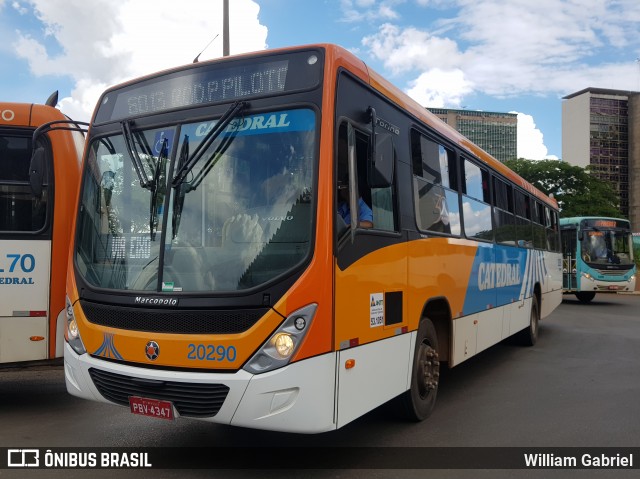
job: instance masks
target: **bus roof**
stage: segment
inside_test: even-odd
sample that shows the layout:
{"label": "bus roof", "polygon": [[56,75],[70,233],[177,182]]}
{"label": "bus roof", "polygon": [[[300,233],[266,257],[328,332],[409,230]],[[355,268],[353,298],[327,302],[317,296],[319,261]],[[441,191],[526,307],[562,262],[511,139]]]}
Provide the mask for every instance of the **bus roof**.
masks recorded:
{"label": "bus roof", "polygon": [[67,118],[61,111],[53,107],[41,104],[31,103],[0,102],[0,126],[14,126],[27,127],[31,126],[36,127],[48,121],[59,120],[66,120]]}
{"label": "bus roof", "polygon": [[[556,210],[558,206],[556,199],[548,196],[514,172],[498,160],[441,120],[397,87],[372,70],[358,57],[344,48],[334,44],[326,43],[320,43],[251,52],[194,63],[184,65],[146,75],[109,88],[104,92],[103,96],[110,92],[148,79],[199,66],[244,58],[317,48],[324,49],[327,59],[334,64],[338,64],[347,67],[349,71],[357,76],[389,100],[407,111],[412,115],[448,139],[473,155],[488,166]],[[99,100],[94,117],[100,104]]]}

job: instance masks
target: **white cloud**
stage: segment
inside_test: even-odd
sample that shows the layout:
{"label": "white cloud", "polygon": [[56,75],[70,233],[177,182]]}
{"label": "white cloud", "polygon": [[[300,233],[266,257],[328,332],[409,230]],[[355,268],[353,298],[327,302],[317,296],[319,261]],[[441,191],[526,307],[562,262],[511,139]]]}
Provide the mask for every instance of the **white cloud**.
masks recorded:
{"label": "white cloud", "polygon": [[462,57],[455,42],[447,38],[441,38],[431,35],[427,32],[411,27],[402,29],[395,25],[386,23],[379,27],[378,33],[362,38],[362,44],[369,48],[369,52],[376,58],[383,61],[386,68],[395,74],[419,70],[427,70],[431,68],[437,68],[445,70],[456,67],[462,64]]}
{"label": "white cloud", "polygon": [[[60,100],[61,109],[76,120],[88,120],[100,93],[108,86],[142,75],[191,62],[215,35],[220,35],[200,57],[200,61],[222,56],[222,0],[182,0],[178,3],[171,0],[128,0],[117,2],[109,0],[27,0],[20,5],[31,7],[42,24],[46,39],[54,39],[61,53],[52,54],[45,43],[23,32],[17,32],[17,39],[14,46],[18,55],[28,61],[34,75],[69,75],[74,79],[75,85],[71,96]],[[234,0],[230,5],[230,53],[237,53],[266,49],[267,28],[258,22],[259,7],[253,0]]]}
{"label": "white cloud", "polygon": [[517,154],[518,158],[522,158],[530,160],[559,159],[554,155],[548,155],[548,151],[544,143],[543,133],[537,128],[533,116],[522,113],[513,111],[509,113],[517,113]]}
{"label": "white cloud", "polygon": [[393,6],[398,3],[402,3],[403,0],[383,0],[377,5],[377,0],[340,0],[341,6],[342,21],[348,23],[354,23],[363,21],[390,20],[400,18]]}
{"label": "white cloud", "polygon": [[[14,1],[13,3],[12,1],[12,6],[19,14],[24,15],[28,13],[28,9],[22,6],[18,1]],[[0,1],[0,8],[3,4],[2,0]]]}
{"label": "white cloud", "polygon": [[410,82],[410,88],[406,91],[412,98],[424,106],[439,108],[460,108],[462,99],[464,95],[470,93],[473,89],[472,85],[465,77],[463,72],[459,70],[444,71],[438,68],[434,68],[422,74],[416,79]]}
{"label": "white cloud", "polygon": [[[619,0],[608,2],[597,0],[537,0],[533,2],[526,0],[451,0],[446,3],[440,0],[414,0],[423,8],[424,16],[408,19],[411,26],[387,23],[380,26],[377,32],[362,39],[362,44],[374,59],[381,61],[386,70],[402,78],[409,94],[425,106],[459,108],[467,95],[480,94],[501,98],[508,98],[523,95],[562,96],[591,86],[611,89],[634,90],[639,89],[637,57],[640,46],[638,27],[640,20],[640,3],[636,0]],[[519,156],[541,160],[547,153],[540,130],[536,129],[532,118],[525,114],[519,134]]]}
{"label": "white cloud", "polygon": [[415,26],[420,19],[412,19],[414,26],[404,27],[388,23],[381,26],[375,34],[364,37],[362,41],[371,56],[383,62],[385,68],[394,74],[407,73],[418,75],[437,67],[443,70],[461,70],[465,77],[473,81],[473,92],[504,97],[525,93],[564,95],[601,82],[597,86],[620,89],[634,89],[637,85],[637,66],[634,61],[637,54],[630,53],[628,60],[591,66],[592,61],[602,61],[598,55],[605,50],[623,54],[626,48],[632,52],[638,48],[638,23],[640,19],[640,2],[633,0],[620,0],[616,2],[603,2],[599,0],[587,0],[580,2],[561,0],[514,1],[492,0],[456,0],[457,14],[451,18],[443,18],[422,27]]}

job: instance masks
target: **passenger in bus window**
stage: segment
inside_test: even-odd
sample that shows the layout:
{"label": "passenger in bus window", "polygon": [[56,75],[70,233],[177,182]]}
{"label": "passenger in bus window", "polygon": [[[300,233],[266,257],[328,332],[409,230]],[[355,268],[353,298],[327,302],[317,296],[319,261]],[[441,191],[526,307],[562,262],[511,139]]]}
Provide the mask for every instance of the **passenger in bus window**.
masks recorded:
{"label": "passenger in bus window", "polygon": [[[349,190],[348,181],[340,181],[338,185],[339,202],[338,203],[338,212],[348,226],[351,222],[351,215],[349,203]],[[373,228],[373,213],[371,209],[360,196],[358,199],[358,226],[361,228]]]}

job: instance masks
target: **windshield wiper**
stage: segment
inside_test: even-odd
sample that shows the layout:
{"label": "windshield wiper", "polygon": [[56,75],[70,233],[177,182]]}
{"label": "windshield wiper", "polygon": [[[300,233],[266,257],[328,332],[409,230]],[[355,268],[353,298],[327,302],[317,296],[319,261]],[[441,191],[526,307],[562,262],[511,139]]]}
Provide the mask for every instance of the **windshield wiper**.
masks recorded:
{"label": "windshield wiper", "polygon": [[142,188],[149,189],[154,188],[154,181],[147,176],[134,140],[131,129],[131,124],[128,120],[122,122],[122,133],[127,147],[127,151],[132,162]]}
{"label": "windshield wiper", "polygon": [[[183,182],[188,174],[198,162],[211,145],[238,114],[247,106],[246,102],[241,101],[237,101],[233,103],[216,124],[207,134],[193,154],[179,169],[172,181],[172,187],[175,188]],[[190,189],[195,189],[193,184]]]}
{"label": "windshield wiper", "polygon": [[159,187],[162,162],[165,161],[168,155],[168,139],[165,137],[162,142],[155,167],[155,170],[150,190],[151,190],[150,209],[150,216],[149,220],[151,241],[155,241],[155,227],[157,223],[157,212],[158,208],[157,201],[157,195]]}
{"label": "windshield wiper", "polygon": [[[181,182],[176,188],[173,199],[172,228],[172,238],[175,239],[178,231],[183,205],[186,194],[189,190],[190,185],[185,182]],[[179,170],[185,165],[189,157],[189,139],[188,135],[185,135],[179,156],[177,166]]]}
{"label": "windshield wiper", "polygon": [[[150,190],[151,194],[150,203],[150,212],[149,223],[151,240],[155,241],[155,231],[157,211],[157,198],[162,162],[168,157],[168,139],[164,138],[159,152],[157,160],[154,164],[152,151],[142,133],[137,132],[135,139],[131,129],[131,121],[122,121],[122,134],[126,144],[127,150],[139,180],[141,187]],[[142,162],[141,155],[138,151],[136,144],[137,143],[143,148],[148,167],[153,174],[148,175]]]}

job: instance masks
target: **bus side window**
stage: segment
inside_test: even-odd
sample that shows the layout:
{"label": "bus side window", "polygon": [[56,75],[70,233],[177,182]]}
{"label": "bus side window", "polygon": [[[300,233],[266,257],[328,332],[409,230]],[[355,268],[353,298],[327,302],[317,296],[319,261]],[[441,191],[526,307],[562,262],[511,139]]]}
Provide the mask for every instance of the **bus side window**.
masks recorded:
{"label": "bus side window", "polygon": [[[371,188],[371,204],[373,215],[374,228],[378,230],[389,231],[397,231],[396,220],[394,189],[395,179],[391,185],[378,188]],[[395,152],[391,161],[395,161]]]}
{"label": "bus side window", "polygon": [[372,208],[372,192],[366,181],[368,145],[368,138],[356,131],[355,138],[356,172],[357,180],[355,185],[350,184],[349,173],[347,124],[343,123],[339,128],[337,146],[337,184],[336,191],[338,212],[336,219],[336,230],[339,236],[349,227],[351,214],[349,204],[349,193],[353,187],[357,190],[358,201],[361,207],[358,213],[359,228],[367,228],[376,227]]}
{"label": "bus side window", "polygon": [[516,245],[516,224],[513,205],[513,189],[511,185],[506,183],[500,179],[493,177],[494,181],[494,211],[495,238],[498,243]]}
{"label": "bus side window", "polygon": [[493,224],[491,216],[491,202],[488,171],[467,159],[463,159],[463,191],[464,193],[462,197],[463,209],[462,221],[464,226],[465,236],[485,240],[493,241]]}
{"label": "bus side window", "polygon": [[456,160],[454,152],[420,134],[414,130],[411,134],[411,153],[412,157],[414,198],[417,225],[420,230],[457,235],[461,234],[459,218],[459,210]]}
{"label": "bus side window", "polygon": [[46,160],[44,167],[44,180],[42,194],[37,197],[33,195],[29,179],[29,169],[31,158],[31,136],[5,135],[0,135],[0,232],[36,232],[41,230],[45,227],[48,195],[48,168]]}

